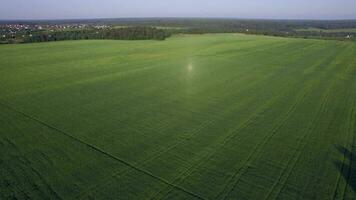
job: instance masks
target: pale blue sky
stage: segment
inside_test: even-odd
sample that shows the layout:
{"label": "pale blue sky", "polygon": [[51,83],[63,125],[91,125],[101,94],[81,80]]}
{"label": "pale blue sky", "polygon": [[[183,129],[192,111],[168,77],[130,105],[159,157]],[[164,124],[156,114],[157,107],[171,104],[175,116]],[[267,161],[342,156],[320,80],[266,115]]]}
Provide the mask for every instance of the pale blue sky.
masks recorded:
{"label": "pale blue sky", "polygon": [[133,17],[217,17],[240,18],[267,18],[290,19],[356,19],[356,0],[1,0],[0,9],[0,19],[59,19],[82,18],[110,18]]}

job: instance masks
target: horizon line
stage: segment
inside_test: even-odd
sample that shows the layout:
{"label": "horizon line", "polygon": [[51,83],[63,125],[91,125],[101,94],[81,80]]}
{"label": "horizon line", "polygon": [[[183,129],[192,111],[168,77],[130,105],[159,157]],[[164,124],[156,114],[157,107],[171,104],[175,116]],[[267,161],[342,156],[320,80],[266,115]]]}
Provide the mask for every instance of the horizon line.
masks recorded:
{"label": "horizon line", "polygon": [[265,17],[267,18],[257,17],[248,18],[236,17],[193,17],[188,16],[184,17],[95,17],[91,18],[87,17],[81,18],[31,18],[25,19],[27,18],[7,19],[0,19],[0,21],[65,21],[86,20],[103,20],[122,19],[220,19],[241,20],[271,20],[292,21],[356,21],[356,18],[271,18]]}

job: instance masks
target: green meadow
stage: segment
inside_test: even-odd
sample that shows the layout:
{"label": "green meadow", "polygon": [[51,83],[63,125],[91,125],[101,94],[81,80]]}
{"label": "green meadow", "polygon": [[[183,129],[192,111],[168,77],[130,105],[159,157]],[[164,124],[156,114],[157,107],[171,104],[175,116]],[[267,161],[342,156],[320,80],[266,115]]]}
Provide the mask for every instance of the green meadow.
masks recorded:
{"label": "green meadow", "polygon": [[164,41],[120,41],[102,40],[72,41],[0,46],[0,199],[224,199],[279,199],[328,200],[356,199],[356,43],[350,42],[295,39],[235,34],[207,34],[203,35],[176,35]]}

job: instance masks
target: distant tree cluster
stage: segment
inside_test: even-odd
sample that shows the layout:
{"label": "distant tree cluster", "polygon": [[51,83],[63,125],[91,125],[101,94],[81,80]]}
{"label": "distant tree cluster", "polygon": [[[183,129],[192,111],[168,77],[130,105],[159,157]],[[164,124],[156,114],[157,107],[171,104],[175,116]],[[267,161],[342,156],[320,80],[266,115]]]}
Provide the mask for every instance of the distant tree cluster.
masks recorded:
{"label": "distant tree cluster", "polygon": [[[0,37],[0,44],[41,42],[52,41],[72,40],[95,39],[132,40],[163,40],[174,34],[193,34],[216,33],[239,33],[285,37],[309,38],[356,41],[356,20],[336,20],[332,21],[304,20],[259,20],[237,19],[172,18],[152,18],[140,19],[137,18],[133,19],[107,19],[85,20],[26,21],[20,21],[14,26],[5,21],[0,21]],[[25,25],[31,29],[19,30],[13,28],[18,26],[23,27]],[[67,27],[58,29],[52,27]]]}
{"label": "distant tree cluster", "polygon": [[309,31],[305,30],[301,31],[295,30],[284,30],[258,29],[245,29],[235,28],[229,27],[231,28],[222,27],[218,28],[214,28],[208,27],[210,28],[189,28],[184,31],[184,33],[190,34],[194,34],[217,33],[240,33],[256,35],[276,36],[279,37],[292,37],[310,39],[319,39],[342,40],[356,40],[356,32],[335,32],[313,31]]}
{"label": "distant tree cluster", "polygon": [[[356,32],[341,31],[343,30],[352,29],[356,29],[356,20],[330,21],[322,21],[300,20],[247,20],[225,19],[167,19],[159,21],[149,20],[139,22],[135,22],[136,25],[143,24],[154,26],[157,25],[175,27],[180,26],[185,28],[175,30],[175,32],[193,34],[216,33],[240,33],[260,35],[266,35],[284,37],[316,38],[323,39],[352,40],[356,40]],[[341,30],[339,31],[327,31],[329,30]],[[126,23],[122,22],[120,23],[124,24]]]}
{"label": "distant tree cluster", "polygon": [[62,31],[42,33],[35,34],[24,38],[24,43],[43,42],[51,41],[74,40],[102,39],[123,40],[164,40],[171,35],[167,32],[160,29],[149,27],[125,27],[127,28],[103,29],[86,29],[80,30]]}

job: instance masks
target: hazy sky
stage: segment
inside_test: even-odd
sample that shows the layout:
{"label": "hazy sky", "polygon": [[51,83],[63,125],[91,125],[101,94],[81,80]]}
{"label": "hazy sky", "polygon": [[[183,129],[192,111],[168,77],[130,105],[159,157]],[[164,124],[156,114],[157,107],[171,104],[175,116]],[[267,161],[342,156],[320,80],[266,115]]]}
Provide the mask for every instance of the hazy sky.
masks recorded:
{"label": "hazy sky", "polygon": [[356,0],[1,0],[0,7],[0,19],[57,19],[80,18],[104,18],[127,17],[214,17],[249,18],[272,18],[305,19],[356,19]]}

